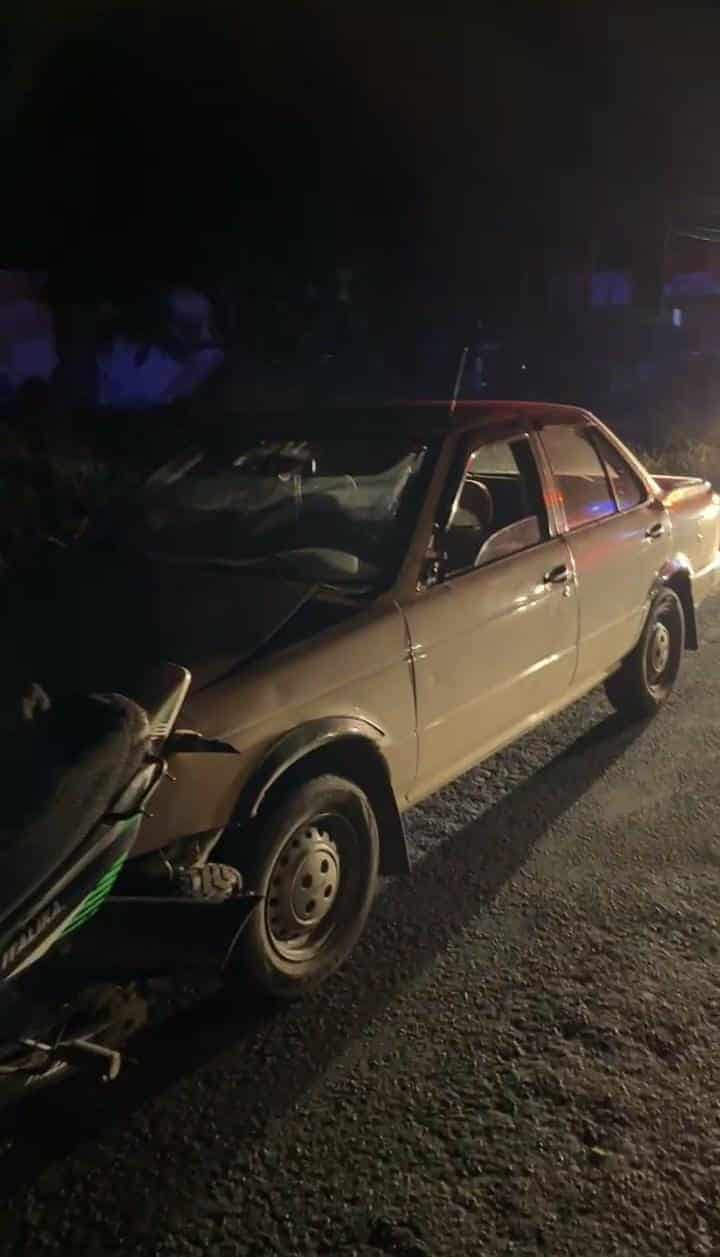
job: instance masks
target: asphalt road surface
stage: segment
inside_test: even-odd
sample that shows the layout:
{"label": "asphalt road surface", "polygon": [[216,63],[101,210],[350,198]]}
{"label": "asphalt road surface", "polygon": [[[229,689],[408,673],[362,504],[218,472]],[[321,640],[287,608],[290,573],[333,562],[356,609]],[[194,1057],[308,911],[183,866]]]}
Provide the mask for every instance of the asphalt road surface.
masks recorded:
{"label": "asphalt road surface", "polygon": [[720,1255],[720,601],[702,615],[703,650],[689,657],[675,698],[654,724],[622,730],[599,694],[460,781],[411,815],[413,879],[385,885],[363,941],[345,971],[301,1007],[276,1013],[229,1009],[213,992],[186,992],[138,1046],[139,1063],[111,1088],[69,1084],[6,1119],[2,1132],[0,1250],[3,1254],[158,1255],[425,1257],[449,1254]]}

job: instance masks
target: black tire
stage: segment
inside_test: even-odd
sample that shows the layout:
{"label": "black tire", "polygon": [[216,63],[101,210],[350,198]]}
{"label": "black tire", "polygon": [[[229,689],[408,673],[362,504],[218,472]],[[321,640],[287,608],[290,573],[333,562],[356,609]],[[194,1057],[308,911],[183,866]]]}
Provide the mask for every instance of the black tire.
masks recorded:
{"label": "black tire", "polygon": [[274,999],[293,1000],[317,986],[346,960],[364,929],[376,889],[379,859],[379,838],[376,820],[366,795],[353,782],[333,775],[323,775],[289,788],[288,793],[269,808],[252,837],[251,847],[234,861],[241,870],[245,886],[264,897],[242,931],[229,961],[226,976],[230,983],[242,981]]}
{"label": "black tire", "polygon": [[607,696],[618,713],[629,720],[646,719],[655,715],[668,699],[677,680],[685,645],[685,617],[681,601],[672,589],[666,588],[655,596],[639,642],[617,673],[608,678],[605,685]]}

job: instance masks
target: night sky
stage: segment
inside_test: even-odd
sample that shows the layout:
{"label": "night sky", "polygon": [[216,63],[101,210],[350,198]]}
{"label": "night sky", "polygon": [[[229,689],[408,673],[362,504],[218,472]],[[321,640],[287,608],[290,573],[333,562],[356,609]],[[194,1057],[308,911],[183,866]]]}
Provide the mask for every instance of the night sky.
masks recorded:
{"label": "night sky", "polygon": [[3,264],[64,262],[105,287],[127,282],[137,272],[257,272],[267,265],[302,279],[340,260],[363,261],[398,287],[421,283],[430,295],[500,291],[533,281],[565,255],[584,265],[592,246],[598,261],[651,267],[669,202],[720,191],[720,104],[717,72],[720,20],[714,5],[640,6],[635,16],[609,3],[379,5],[266,2],[246,11],[211,0],[169,4],[34,0],[14,18],[4,88],[6,219],[2,234]]}

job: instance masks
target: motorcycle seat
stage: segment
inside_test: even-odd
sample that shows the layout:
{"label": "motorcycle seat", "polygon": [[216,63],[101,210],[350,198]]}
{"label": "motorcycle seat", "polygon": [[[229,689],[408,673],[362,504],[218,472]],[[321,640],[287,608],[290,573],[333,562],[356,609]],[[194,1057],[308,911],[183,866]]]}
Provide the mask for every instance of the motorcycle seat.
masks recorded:
{"label": "motorcycle seat", "polygon": [[46,884],[91,832],[140,766],[147,749],[150,729],[146,713],[133,701],[117,695],[87,695],[60,700],[36,719],[36,726],[17,752],[8,746],[3,776],[8,778],[0,824],[0,922]]}

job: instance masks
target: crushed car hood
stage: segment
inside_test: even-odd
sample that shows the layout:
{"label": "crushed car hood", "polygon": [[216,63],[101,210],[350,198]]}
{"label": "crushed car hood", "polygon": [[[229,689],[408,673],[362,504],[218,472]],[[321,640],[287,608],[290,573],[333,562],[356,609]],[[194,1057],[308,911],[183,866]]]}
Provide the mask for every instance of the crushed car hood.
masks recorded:
{"label": "crushed car hood", "polygon": [[132,690],[132,679],[159,659],[169,659],[188,667],[193,674],[193,689],[204,687],[249,659],[275,637],[315,595],[315,587],[254,569],[207,567],[146,558],[93,555],[73,560],[56,579],[41,583],[25,601],[22,616],[26,655],[50,692],[65,693],[80,689]]}
{"label": "crushed car hood", "polygon": [[149,605],[154,621],[161,626],[162,652],[167,657],[180,660],[193,672],[193,689],[202,688],[247,661],[272,640],[315,595],[315,587],[246,568],[196,568],[154,560],[148,570],[153,576]]}

